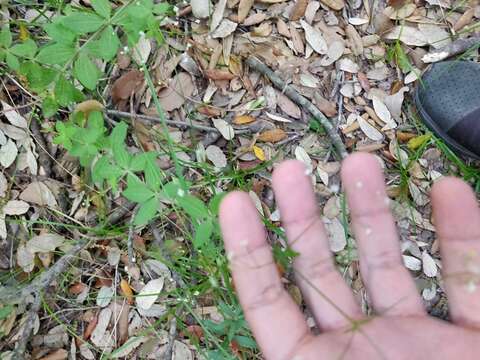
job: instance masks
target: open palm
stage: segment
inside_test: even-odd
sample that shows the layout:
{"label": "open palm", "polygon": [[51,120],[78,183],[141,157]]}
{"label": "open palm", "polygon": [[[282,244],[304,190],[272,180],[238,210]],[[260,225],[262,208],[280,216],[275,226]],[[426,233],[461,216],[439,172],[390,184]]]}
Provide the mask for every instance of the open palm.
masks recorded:
{"label": "open palm", "polygon": [[361,274],[376,314],[369,319],[363,315],[350,290],[336,269],[330,253],[326,234],[318,214],[317,205],[309,177],[305,176],[305,167],[298,161],[285,161],[273,173],[273,186],[285,230],[291,246],[298,254],[293,264],[299,286],[321,332],[318,337],[311,333],[303,315],[284,289],[268,244],[266,232],[248,195],[241,192],[233,192],[223,200],[220,213],[220,222],[237,292],[246,317],[266,359],[282,360],[335,359],[423,359],[433,355],[435,359],[480,359],[480,289],[475,289],[480,275],[480,214],[475,197],[468,185],[457,179],[446,178],[433,185],[432,196],[435,223],[441,246],[444,281],[450,304],[451,323],[429,317],[424,309],[413,280],[403,265],[395,223],[389,208],[382,172],[378,162],[373,156],[359,153],[348,157],[342,165],[342,179],[351,211],[352,224],[358,246]]}

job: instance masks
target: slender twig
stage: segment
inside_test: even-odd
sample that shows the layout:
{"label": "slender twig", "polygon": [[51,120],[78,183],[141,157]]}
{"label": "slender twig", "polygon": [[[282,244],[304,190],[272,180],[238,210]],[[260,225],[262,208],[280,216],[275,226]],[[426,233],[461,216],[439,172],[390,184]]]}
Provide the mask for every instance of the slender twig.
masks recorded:
{"label": "slender twig", "polygon": [[163,360],[172,360],[173,358],[173,351],[175,343],[175,339],[177,334],[177,320],[181,315],[183,311],[183,307],[181,304],[176,310],[175,314],[173,317],[170,322],[169,335],[168,343],[164,354],[163,355]]}
{"label": "slender twig", "polygon": [[43,169],[46,177],[50,177],[52,170],[52,164],[51,160],[52,156],[48,151],[47,145],[41,131],[40,125],[36,116],[32,116],[30,124],[30,129],[32,134],[39,146],[38,157],[39,162]]}
{"label": "slender twig", "polygon": [[[146,115],[138,114],[134,114],[127,112],[119,111],[115,110],[107,109],[104,110],[106,114],[119,117],[132,118],[136,118],[141,120],[145,120],[150,122],[161,123],[162,119],[158,117]],[[219,130],[213,127],[191,123],[192,122],[185,122],[165,119],[166,124],[182,128],[188,127],[191,128],[204,131],[211,132],[219,133]],[[247,129],[241,129],[239,130],[235,130],[235,134],[241,134],[246,133],[251,131]]]}
{"label": "slender twig", "polygon": [[136,260],[133,247],[134,227],[135,229],[134,222],[138,209],[138,207],[136,207],[133,211],[130,221],[129,225],[129,229],[127,241],[127,247],[128,257],[130,265],[133,265],[136,261]]}
{"label": "slender twig", "polygon": [[298,93],[293,87],[287,84],[265,64],[251,55],[245,62],[253,69],[265,76],[279,89],[288,97],[293,101],[310,112],[321,124],[325,129],[333,145],[341,158],[345,158],[348,154],[344,144],[340,136],[330,121],[313,103],[303,96]]}

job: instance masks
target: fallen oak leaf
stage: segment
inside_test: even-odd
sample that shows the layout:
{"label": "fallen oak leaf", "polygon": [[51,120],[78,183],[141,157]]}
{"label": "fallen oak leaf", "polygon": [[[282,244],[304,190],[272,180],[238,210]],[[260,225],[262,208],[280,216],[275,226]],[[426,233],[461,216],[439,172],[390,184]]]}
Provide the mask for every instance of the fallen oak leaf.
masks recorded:
{"label": "fallen oak leaf", "polygon": [[142,72],[138,70],[131,70],[120,77],[116,79],[112,87],[112,99],[115,104],[122,100],[126,100],[136,91],[143,81],[144,77]]}
{"label": "fallen oak leaf", "polygon": [[209,69],[205,71],[206,76],[210,79],[213,80],[231,80],[235,78],[236,76],[230,72],[226,70],[214,69]]}
{"label": "fallen oak leaf", "polygon": [[287,135],[284,130],[277,128],[269,130],[263,132],[259,135],[257,139],[260,141],[265,142],[275,143],[280,141],[286,138],[288,136]]}

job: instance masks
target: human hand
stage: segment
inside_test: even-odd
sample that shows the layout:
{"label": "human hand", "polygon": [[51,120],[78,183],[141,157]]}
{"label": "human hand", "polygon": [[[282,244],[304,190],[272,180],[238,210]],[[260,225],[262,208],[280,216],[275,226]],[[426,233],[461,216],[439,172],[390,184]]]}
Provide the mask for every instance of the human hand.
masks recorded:
{"label": "human hand", "polygon": [[443,276],[450,306],[451,324],[428,316],[424,309],[413,280],[403,264],[394,220],[390,212],[381,169],[377,160],[371,155],[358,153],[348,157],[342,165],[342,179],[351,211],[352,224],[358,246],[361,274],[376,315],[367,319],[334,265],[309,177],[305,176],[304,165],[296,161],[286,161],[274,171],[272,182],[285,230],[291,246],[298,254],[293,265],[297,282],[320,330],[320,335],[315,336],[310,332],[303,315],[283,287],[266,238],[266,233],[255,207],[246,193],[234,192],[226,196],[221,205],[220,222],[237,292],[247,320],[266,359],[283,360],[336,359],[424,359],[431,355],[436,359],[478,359],[480,355],[480,289],[475,289],[480,276],[480,214],[474,194],[467,184],[455,178],[446,178],[437,182],[432,188],[432,201],[435,223],[441,247]]}

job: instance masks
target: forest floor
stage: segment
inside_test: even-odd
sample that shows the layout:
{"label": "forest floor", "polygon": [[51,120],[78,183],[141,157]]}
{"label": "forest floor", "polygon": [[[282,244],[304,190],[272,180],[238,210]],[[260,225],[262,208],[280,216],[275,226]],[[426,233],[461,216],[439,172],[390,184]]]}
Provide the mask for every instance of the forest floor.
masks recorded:
{"label": "forest floor", "polygon": [[284,159],[297,158],[311,170],[322,218],[332,239],[330,244],[339,269],[366,311],[371,307],[359,275],[355,241],[349,227],[349,215],[339,176],[340,161],[347,152],[366,151],[376,155],[385,170],[388,192],[400,233],[402,256],[431,315],[449,318],[440,271],[441,261],[431,217],[429,191],[433,182],[444,175],[460,176],[480,191],[479,165],[458,157],[423,125],[413,104],[413,93],[424,70],[444,58],[479,61],[480,6],[477,0],[362,0],[218,0],[193,0],[189,3],[162,3],[151,0],[58,0],[36,1],[1,1],[0,67],[0,359],[261,359],[261,355],[238,303],[224,252],[218,222],[218,206],[224,194],[233,189],[247,190],[264,220],[284,284],[314,329],[314,323],[296,285],[290,264],[295,255],[286,245],[271,186],[271,171]]}

